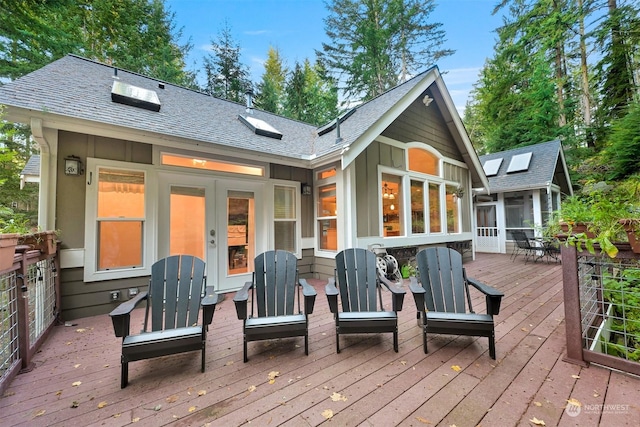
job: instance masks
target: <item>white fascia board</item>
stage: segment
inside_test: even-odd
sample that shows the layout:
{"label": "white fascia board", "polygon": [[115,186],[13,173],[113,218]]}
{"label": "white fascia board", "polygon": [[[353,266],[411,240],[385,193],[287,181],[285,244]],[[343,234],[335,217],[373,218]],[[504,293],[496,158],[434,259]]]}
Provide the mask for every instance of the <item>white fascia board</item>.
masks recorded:
{"label": "white fascia board", "polygon": [[489,184],[488,179],[485,174],[476,151],[475,150],[467,134],[461,119],[443,80],[441,75],[439,73],[435,82],[450,114],[457,130],[469,155],[469,159],[474,166],[485,188],[489,188]]}
{"label": "white fascia board", "polygon": [[170,136],[165,134],[133,129],[109,124],[64,116],[36,112],[32,110],[18,109],[13,107],[13,114],[6,114],[6,120],[22,123],[30,123],[32,118],[38,118],[42,120],[43,128],[47,128],[136,142],[145,143],[156,146],[187,149],[205,153],[232,156],[237,156],[247,159],[263,162],[268,161],[284,165],[306,168],[312,168],[311,161],[302,158],[298,159],[255,152],[230,146],[216,144],[211,142]]}

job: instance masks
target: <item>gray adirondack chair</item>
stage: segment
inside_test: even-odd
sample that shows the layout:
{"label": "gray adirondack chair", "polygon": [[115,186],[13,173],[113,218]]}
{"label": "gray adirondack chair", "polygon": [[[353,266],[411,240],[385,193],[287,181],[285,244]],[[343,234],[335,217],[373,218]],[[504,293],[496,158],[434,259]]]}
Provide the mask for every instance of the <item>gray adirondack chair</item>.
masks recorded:
{"label": "gray adirondack chair", "polygon": [[[139,293],[136,297],[120,305],[110,313],[116,337],[122,337],[121,374],[121,388],[125,388],[128,383],[128,362],[193,351],[201,351],[201,370],[205,373],[206,334],[208,327],[211,323],[218,298],[213,289],[206,287],[205,264],[201,259],[186,255],[174,255],[160,260],[152,265],[150,282],[148,291]],[[134,335],[130,333],[130,313],[141,301],[147,301],[143,331]],[[201,310],[203,315],[198,318]]]}
{"label": "gray adirondack chair", "polygon": [[[416,277],[410,277],[410,286],[418,312],[418,319],[422,319],[424,353],[427,353],[427,333],[479,336],[488,337],[489,341],[489,350],[491,358],[496,359],[494,321],[493,316],[498,315],[503,294],[497,290],[472,278],[468,278],[462,264],[462,257],[456,250],[443,247],[432,247],[421,250],[416,257],[420,283]],[[478,314],[473,311],[469,289],[469,284],[485,295],[487,314]]]}
{"label": "gray adirondack chair", "polygon": [[[243,340],[244,362],[248,362],[247,349],[248,342],[280,338],[304,336],[305,342],[305,354],[308,355],[308,329],[309,315],[313,312],[316,295],[315,289],[304,279],[298,278],[297,259],[294,254],[283,250],[266,251],[257,256],[254,261],[255,269],[252,282],[246,282],[244,287],[235,294],[234,301],[238,319],[243,320]],[[301,307],[300,290],[304,298],[304,307]],[[251,304],[249,300],[249,291],[251,291]],[[248,309],[249,303],[251,306],[250,314]]]}
{"label": "gray adirondack chair", "polygon": [[[330,309],[334,314],[336,325],[336,350],[340,354],[340,346],[339,335],[344,334],[371,333],[385,333],[389,332],[393,334],[394,350],[398,353],[398,327],[397,312],[402,310],[405,291],[377,272],[376,256],[373,252],[360,248],[350,248],[342,251],[336,255],[335,277],[330,279],[325,289]],[[383,306],[382,291],[383,287],[391,292],[391,310],[386,310]],[[338,305],[338,295],[340,295],[341,309]]]}

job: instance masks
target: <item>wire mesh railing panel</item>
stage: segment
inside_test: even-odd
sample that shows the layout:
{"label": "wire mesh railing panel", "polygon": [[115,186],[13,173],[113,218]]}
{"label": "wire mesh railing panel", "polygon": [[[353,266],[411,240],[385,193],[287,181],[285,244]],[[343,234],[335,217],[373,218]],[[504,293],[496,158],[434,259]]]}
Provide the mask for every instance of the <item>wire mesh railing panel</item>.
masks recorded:
{"label": "wire mesh railing panel", "polygon": [[14,364],[18,362],[19,358],[18,310],[17,300],[18,296],[18,292],[16,276],[16,271],[0,275],[0,379],[1,381]]}
{"label": "wire mesh railing panel", "polygon": [[55,319],[56,315],[56,305],[55,282],[57,274],[53,258],[41,260],[34,264],[28,266],[28,291],[29,343],[31,347],[36,341]]}
{"label": "wire mesh railing panel", "polygon": [[593,351],[635,362],[640,361],[640,260],[631,258],[610,258],[606,256],[579,256],[578,261],[578,275],[580,291],[580,300],[584,348]]}

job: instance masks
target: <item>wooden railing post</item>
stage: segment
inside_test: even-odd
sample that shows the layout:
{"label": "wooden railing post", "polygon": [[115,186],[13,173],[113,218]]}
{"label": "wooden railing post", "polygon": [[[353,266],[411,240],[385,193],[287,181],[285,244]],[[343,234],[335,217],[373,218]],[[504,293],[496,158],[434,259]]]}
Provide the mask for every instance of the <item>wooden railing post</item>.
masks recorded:
{"label": "wooden railing post", "polygon": [[21,370],[29,370],[30,359],[29,354],[29,319],[28,296],[29,276],[27,262],[27,253],[25,250],[20,257],[20,268],[17,272],[18,286],[17,309],[18,327],[19,341],[18,339],[19,352],[21,360]]}
{"label": "wooden railing post", "polygon": [[575,246],[562,244],[561,249],[563,276],[563,287],[565,316],[566,338],[567,352],[563,360],[570,363],[578,364],[584,366],[588,366],[588,363],[584,361],[583,354],[582,332],[580,304],[580,292],[579,285],[577,251]]}

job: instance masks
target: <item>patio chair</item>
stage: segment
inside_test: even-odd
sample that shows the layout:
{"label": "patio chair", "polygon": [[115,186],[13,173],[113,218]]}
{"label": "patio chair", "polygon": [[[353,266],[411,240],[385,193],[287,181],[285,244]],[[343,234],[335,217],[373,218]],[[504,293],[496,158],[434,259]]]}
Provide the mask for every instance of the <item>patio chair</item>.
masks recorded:
{"label": "patio chair", "polygon": [[[503,294],[497,290],[472,278],[468,278],[462,264],[462,257],[456,250],[443,247],[430,247],[419,252],[416,257],[420,281],[415,277],[410,277],[410,287],[418,312],[418,319],[422,319],[424,353],[427,354],[427,333],[458,335],[479,336],[489,337],[489,351],[492,359],[496,358],[495,348],[494,315],[498,315]],[[473,311],[469,289],[469,284],[485,295],[487,314],[477,314]]]}
{"label": "patio chair", "polygon": [[[139,293],[135,298],[121,304],[110,313],[116,337],[122,337],[121,374],[121,388],[125,388],[128,383],[128,362],[193,351],[201,351],[201,371],[205,373],[206,331],[211,323],[218,298],[211,287],[206,287],[205,264],[203,260],[189,255],[174,255],[155,262],[152,266],[148,291]],[[130,316],[133,309],[143,300],[147,300],[143,329],[140,334],[134,335],[130,333]],[[198,318],[201,309],[202,317]]]}
{"label": "patio chair", "polygon": [[[244,362],[248,362],[247,349],[247,342],[289,337],[305,336],[305,354],[308,355],[308,331],[309,315],[313,312],[316,295],[315,289],[304,279],[298,278],[297,261],[295,254],[282,250],[266,251],[257,256],[254,263],[255,267],[252,282],[246,282],[244,287],[235,294],[234,301],[238,319],[243,320],[243,340]],[[301,289],[304,297],[304,306],[302,309],[300,293]],[[248,304],[252,305],[249,315],[248,311]],[[249,291],[251,291],[251,304],[249,300]]]}
{"label": "patio chair", "polygon": [[[344,334],[371,333],[393,333],[394,349],[398,353],[398,325],[397,312],[402,310],[405,291],[377,272],[376,256],[373,252],[360,248],[344,249],[336,255],[335,277],[329,279],[326,290],[330,311],[334,314],[336,325],[336,350],[340,354],[340,346],[339,335]],[[382,287],[390,291],[392,296],[392,305],[391,310],[385,310],[382,301]],[[340,295],[341,311],[338,306],[338,293]]]}
{"label": "patio chair", "polygon": [[535,259],[537,252],[541,250],[541,248],[536,246],[528,237],[524,231],[518,230],[514,230],[510,232],[515,243],[511,256],[511,260],[515,260],[520,252],[525,256],[525,265],[530,257]]}

